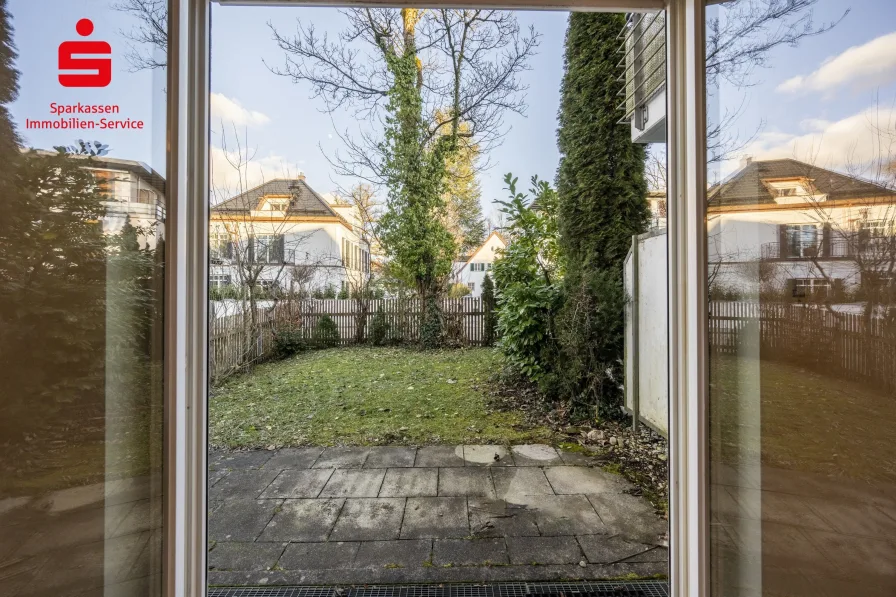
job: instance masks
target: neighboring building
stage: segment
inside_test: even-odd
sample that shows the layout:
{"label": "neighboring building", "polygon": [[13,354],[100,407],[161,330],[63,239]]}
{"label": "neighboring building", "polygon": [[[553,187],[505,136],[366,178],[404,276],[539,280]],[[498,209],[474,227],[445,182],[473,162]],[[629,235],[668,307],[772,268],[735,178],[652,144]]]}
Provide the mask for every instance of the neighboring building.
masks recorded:
{"label": "neighboring building", "polygon": [[797,300],[816,298],[840,301],[881,284],[892,285],[896,268],[896,191],[856,178],[791,159],[745,161],[739,171],[709,190],[707,215],[710,280],[714,290],[737,292],[741,289],[760,287],[764,291],[780,292]]}
{"label": "neighboring building", "polygon": [[493,231],[481,246],[464,259],[455,262],[453,278],[454,282],[466,285],[471,291],[470,297],[481,297],[482,286],[486,273],[491,272],[494,262],[500,257],[499,252],[505,249],[507,245],[503,238],[497,231]]}
{"label": "neighboring building", "polygon": [[648,226],[650,230],[665,229],[667,225],[667,214],[666,191],[649,191],[647,197],[650,213],[650,218]]}
{"label": "neighboring building", "polygon": [[278,285],[285,290],[312,292],[328,288],[351,292],[370,274],[370,244],[364,233],[360,216],[354,206],[334,199],[328,200],[313,190],[306,181],[303,174],[297,178],[272,180],[212,207],[211,212],[210,245],[211,268],[210,283],[218,286],[239,284],[251,268],[260,268],[259,285]]}
{"label": "neighboring building", "polygon": [[[138,229],[138,241],[142,247],[155,248],[158,239],[162,237],[165,218],[166,182],[162,176],[147,165],[138,161],[106,157],[94,157],[70,154],[71,159],[81,160],[85,161],[85,169],[93,173],[102,191],[109,198],[105,202],[106,214],[103,220],[103,229],[106,234],[118,234],[128,218],[133,226]],[[56,155],[55,151],[38,150],[37,153],[43,155]]]}

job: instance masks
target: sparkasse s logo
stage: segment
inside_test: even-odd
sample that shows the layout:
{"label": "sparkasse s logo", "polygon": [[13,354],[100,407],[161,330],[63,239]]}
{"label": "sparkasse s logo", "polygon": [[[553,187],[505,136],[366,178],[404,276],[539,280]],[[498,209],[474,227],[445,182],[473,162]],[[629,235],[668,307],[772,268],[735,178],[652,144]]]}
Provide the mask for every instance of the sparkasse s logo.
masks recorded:
{"label": "sparkasse s logo", "polygon": [[[62,86],[72,88],[99,88],[108,86],[112,78],[112,50],[110,44],[104,41],[77,40],[79,41],[66,41],[60,44],[58,53],[59,71],[58,79]],[[76,25],[76,32],[83,37],[89,37],[94,32],[94,25],[91,19],[80,19]],[[82,71],[78,74],[70,73],[65,73],[62,71]],[[96,58],[81,57],[92,55]],[[93,71],[87,73],[83,71]]]}

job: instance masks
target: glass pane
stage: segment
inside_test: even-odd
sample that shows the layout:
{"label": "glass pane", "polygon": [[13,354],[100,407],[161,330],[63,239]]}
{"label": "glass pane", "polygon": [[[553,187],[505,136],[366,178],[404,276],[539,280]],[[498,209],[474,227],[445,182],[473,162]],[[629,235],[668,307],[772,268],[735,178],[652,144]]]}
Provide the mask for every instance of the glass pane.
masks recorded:
{"label": "glass pane", "polygon": [[[60,0],[0,2],[0,185],[3,197],[0,218],[0,504],[0,592],[8,596],[107,595],[145,596],[161,594],[163,393],[162,378],[164,224],[166,203],[165,154],[165,38],[146,35],[154,24],[166,20],[166,2],[122,2],[118,9],[107,2]],[[154,7],[141,19],[134,9],[139,5]]]}
{"label": "glass pane", "polygon": [[[447,9],[240,6],[212,4],[211,82],[210,337],[208,585],[247,585],[384,584],[628,579],[663,585],[667,566],[666,253],[664,159],[656,154],[657,180],[649,189],[644,174],[647,150],[631,141],[636,129],[619,121],[638,110],[639,144],[664,142],[662,82],[665,60],[663,13],[646,15],[633,39],[634,19],[621,14]],[[626,293],[639,285],[624,274],[633,242],[643,244],[642,286],[643,368],[641,427],[633,429],[627,379]],[[628,113],[627,80],[637,70],[638,80]]]}
{"label": "glass pane", "polygon": [[896,337],[896,167],[896,7],[888,0],[781,2],[769,0],[736,0],[709,7],[707,15],[708,143],[707,241],[708,245],[711,553],[712,595],[880,596],[896,594]]}

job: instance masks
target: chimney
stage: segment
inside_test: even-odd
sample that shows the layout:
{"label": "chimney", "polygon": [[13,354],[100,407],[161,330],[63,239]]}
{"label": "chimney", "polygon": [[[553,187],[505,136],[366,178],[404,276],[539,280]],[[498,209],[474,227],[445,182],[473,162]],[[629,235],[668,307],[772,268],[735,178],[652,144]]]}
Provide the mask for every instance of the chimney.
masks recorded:
{"label": "chimney", "polygon": [[306,177],[304,173],[300,173],[297,175],[297,179],[301,181],[305,181]]}
{"label": "chimney", "polygon": [[739,165],[741,169],[745,168],[753,162],[753,157],[750,155],[746,155],[741,157]]}

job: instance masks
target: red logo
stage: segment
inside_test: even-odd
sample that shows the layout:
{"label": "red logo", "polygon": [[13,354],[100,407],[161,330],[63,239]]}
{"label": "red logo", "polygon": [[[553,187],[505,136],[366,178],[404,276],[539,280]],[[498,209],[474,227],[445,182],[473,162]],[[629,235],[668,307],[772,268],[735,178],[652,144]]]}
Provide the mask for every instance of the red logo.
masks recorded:
{"label": "red logo", "polygon": [[[107,87],[112,80],[112,70],[111,47],[107,42],[79,40],[81,41],[65,41],[59,47],[59,71],[93,71],[86,74],[64,74],[60,72],[58,77],[61,85],[65,87]],[[76,26],[77,33],[83,37],[90,36],[94,30],[94,23],[88,19],[81,19]],[[103,58],[74,57],[77,56],[106,56]]]}

